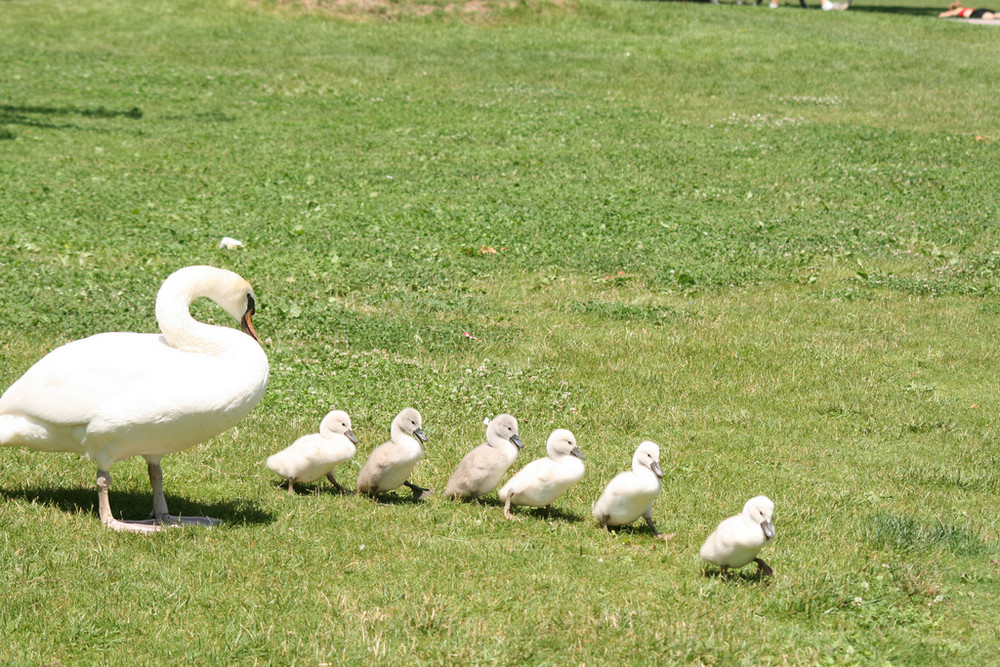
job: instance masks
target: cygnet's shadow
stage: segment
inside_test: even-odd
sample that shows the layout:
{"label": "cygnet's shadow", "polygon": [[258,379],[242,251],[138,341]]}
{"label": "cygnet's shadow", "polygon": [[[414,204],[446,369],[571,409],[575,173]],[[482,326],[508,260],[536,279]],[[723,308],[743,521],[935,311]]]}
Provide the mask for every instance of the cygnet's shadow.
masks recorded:
{"label": "cygnet's shadow", "polygon": [[617,535],[623,534],[640,538],[655,538],[656,536],[649,528],[643,525],[635,524],[628,524],[617,526],[607,526],[606,530],[611,533]]}
{"label": "cygnet's shadow", "polygon": [[486,506],[502,508],[504,504],[494,497],[482,497],[482,496],[477,499],[471,498],[446,498],[450,501],[457,502],[461,502],[471,506]]}
{"label": "cygnet's shadow", "polygon": [[[328,482],[324,480],[308,484],[296,483],[294,489],[293,496],[328,495],[338,496],[347,495],[356,495],[358,491],[351,489],[343,492]],[[289,495],[287,489],[287,481],[283,480],[273,480],[269,483],[275,490],[283,493]]]}
{"label": "cygnet's shadow", "polygon": [[[262,510],[255,504],[246,500],[200,503],[165,494],[171,514],[183,516],[207,516],[220,519],[225,524],[245,524],[258,525],[272,522],[274,518],[271,514]],[[0,497],[4,500],[18,500],[50,506],[68,513],[90,513],[96,518],[98,514],[96,487],[92,488],[79,487],[75,488],[29,487],[15,490],[0,489]],[[111,508],[115,517],[130,520],[142,520],[148,518],[152,505],[152,494],[128,490],[116,491],[112,489],[110,493]]]}
{"label": "cygnet's shadow", "polygon": [[562,520],[568,522],[578,522],[582,520],[580,516],[570,512],[554,507],[547,511],[546,508],[520,507],[516,510],[512,508],[512,512],[516,515],[529,516],[545,520]]}
{"label": "cygnet's shadow", "polygon": [[430,491],[426,492],[419,498],[414,498],[409,490],[398,493],[391,491],[375,495],[357,492],[357,496],[367,498],[379,504],[388,505],[407,505],[420,504],[427,501],[427,499],[433,495]]}
{"label": "cygnet's shadow", "polygon": [[760,569],[754,566],[750,566],[743,569],[735,570],[730,569],[724,574],[721,569],[713,568],[703,568],[703,576],[707,578],[720,578],[727,581],[752,582],[761,583],[769,585],[774,581],[774,575],[768,576],[763,574]]}

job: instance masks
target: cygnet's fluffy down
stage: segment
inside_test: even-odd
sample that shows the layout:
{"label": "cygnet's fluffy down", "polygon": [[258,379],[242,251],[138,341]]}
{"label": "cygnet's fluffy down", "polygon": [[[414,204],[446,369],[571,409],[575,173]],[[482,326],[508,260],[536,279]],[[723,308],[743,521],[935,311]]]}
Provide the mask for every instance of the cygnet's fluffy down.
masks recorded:
{"label": "cygnet's fluffy down", "polygon": [[609,483],[593,507],[593,516],[602,527],[627,525],[642,516],[656,537],[666,541],[674,535],[662,535],[655,526],[652,517],[652,503],[660,492],[663,474],[659,464],[659,446],[651,441],[643,441],[635,451],[632,462],[632,470],[620,473]]}
{"label": "cygnet's fluffy down", "polygon": [[414,499],[418,499],[430,490],[411,483],[408,479],[417,463],[421,460],[424,451],[422,444],[428,440],[422,429],[422,419],[420,413],[412,408],[406,408],[395,417],[391,426],[391,439],[374,450],[359,472],[356,490],[369,495],[377,495],[405,485],[412,490]]}
{"label": "cygnet's fluffy down", "polygon": [[499,499],[505,502],[504,515],[509,521],[518,519],[510,511],[511,505],[543,507],[550,511],[552,502],[583,477],[585,469],[583,461],[584,457],[577,445],[574,435],[566,429],[555,429],[547,441],[547,457],[535,460],[529,463],[512,477],[498,492]]}
{"label": "cygnet's fluffy down", "polygon": [[449,480],[444,491],[444,496],[452,498],[468,498],[477,499],[495,489],[504,475],[517,458],[518,452],[523,446],[518,435],[518,424],[516,419],[508,414],[500,414],[487,424],[486,441],[466,454]]}
{"label": "cygnet's fluffy down", "polygon": [[332,410],[321,421],[319,433],[306,435],[299,438],[288,447],[268,457],[266,461],[267,467],[276,474],[287,479],[289,494],[294,494],[294,487],[295,482],[310,483],[324,476],[342,493],[350,492],[337,482],[334,475],[334,468],[355,456],[357,439],[353,431],[350,418],[346,412],[339,410]]}
{"label": "cygnet's fluffy down", "polygon": [[768,497],[761,495],[750,499],[745,505],[741,513],[723,520],[705,542],[701,548],[700,555],[704,561],[719,566],[724,575],[730,567],[739,568],[753,561],[757,563],[760,573],[765,576],[773,576],[773,570],[757,555],[763,546],[774,537],[775,531],[772,522],[774,504]]}

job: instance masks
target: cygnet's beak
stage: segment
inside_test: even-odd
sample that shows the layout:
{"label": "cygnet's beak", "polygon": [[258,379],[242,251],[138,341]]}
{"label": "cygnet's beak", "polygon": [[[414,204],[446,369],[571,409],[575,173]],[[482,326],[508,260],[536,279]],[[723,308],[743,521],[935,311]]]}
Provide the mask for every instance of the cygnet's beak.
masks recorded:
{"label": "cygnet's beak", "polygon": [[570,453],[581,460],[585,460],[585,458],[582,452],[578,447],[574,447],[571,451]]}
{"label": "cygnet's beak", "polygon": [[421,428],[418,428],[413,431],[413,436],[417,438],[421,443],[426,443],[428,439],[427,437]]}
{"label": "cygnet's beak", "polygon": [[252,322],[252,317],[255,312],[255,307],[253,298],[248,295],[248,307],[240,322],[240,327],[242,331],[250,336],[259,343],[259,339],[256,334]]}
{"label": "cygnet's beak", "polygon": [[653,461],[650,466],[650,468],[654,474],[658,478],[663,478],[663,473],[657,461]]}
{"label": "cygnet's beak", "polygon": [[761,524],[761,527],[766,540],[772,539],[775,535],[775,530],[773,524],[769,521],[764,520]]}
{"label": "cygnet's beak", "polygon": [[517,434],[515,434],[510,437],[510,442],[514,444],[518,449],[522,449],[524,445]]}
{"label": "cygnet's beak", "polygon": [[348,429],[345,433],[346,437],[354,444],[358,444],[358,440],[352,429]]}

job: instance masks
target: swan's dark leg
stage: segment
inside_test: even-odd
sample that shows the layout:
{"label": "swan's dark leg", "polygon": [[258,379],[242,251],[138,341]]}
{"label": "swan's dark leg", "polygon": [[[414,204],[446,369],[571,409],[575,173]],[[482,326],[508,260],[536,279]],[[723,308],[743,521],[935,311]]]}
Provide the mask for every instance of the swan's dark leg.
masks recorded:
{"label": "swan's dark leg", "polygon": [[158,524],[175,525],[193,525],[214,526],[219,524],[220,520],[214,518],[193,516],[189,517],[182,517],[169,514],[163,490],[162,477],[162,469],[159,462],[161,457],[148,457],[146,463],[153,495],[153,502],[152,521]]}

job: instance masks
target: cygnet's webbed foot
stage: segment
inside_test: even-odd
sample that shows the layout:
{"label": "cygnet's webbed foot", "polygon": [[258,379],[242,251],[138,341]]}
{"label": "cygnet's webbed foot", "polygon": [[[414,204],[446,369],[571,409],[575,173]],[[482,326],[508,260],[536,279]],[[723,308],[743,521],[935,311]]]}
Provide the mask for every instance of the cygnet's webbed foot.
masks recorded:
{"label": "cygnet's webbed foot", "polygon": [[326,475],[327,478],[334,486],[341,495],[355,495],[358,493],[357,491],[348,489],[337,482],[332,472]]}
{"label": "cygnet's webbed foot", "polygon": [[774,575],[774,570],[766,563],[759,557],[754,559],[754,561],[758,566],[758,571],[760,575],[766,577],[770,577]]}
{"label": "cygnet's webbed foot", "polygon": [[511,506],[511,496],[509,495],[506,500],[503,510],[504,516],[507,520],[512,521],[520,521],[520,518],[512,514],[510,510]]}
{"label": "cygnet's webbed foot", "polygon": [[655,538],[663,541],[667,542],[671,539],[676,536],[676,533],[663,534],[659,532],[655,526],[651,516],[644,516],[645,520],[648,526],[652,531]]}
{"label": "cygnet's webbed foot", "polygon": [[419,500],[425,496],[434,493],[432,489],[421,487],[408,481],[403,484],[413,491],[413,500]]}

